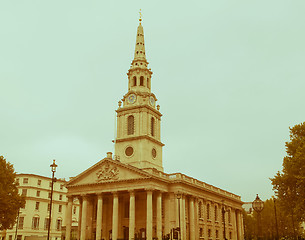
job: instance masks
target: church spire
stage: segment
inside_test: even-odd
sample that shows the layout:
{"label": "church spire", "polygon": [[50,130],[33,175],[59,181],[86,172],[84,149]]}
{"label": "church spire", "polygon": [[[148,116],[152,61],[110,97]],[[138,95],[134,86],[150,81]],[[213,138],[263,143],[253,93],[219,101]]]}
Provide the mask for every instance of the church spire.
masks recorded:
{"label": "church spire", "polygon": [[[132,65],[134,66],[135,62],[138,62],[138,65],[136,66],[140,66],[142,65],[147,66],[147,63],[145,52],[144,36],[144,32],[143,27],[141,23],[142,21],[142,19],[141,8],[140,11],[139,25],[137,29],[137,33],[135,49],[134,58]],[[143,64],[139,64],[140,61]],[[144,64],[145,62],[146,64]]]}
{"label": "church spire", "polygon": [[146,59],[145,51],[144,36],[144,32],[142,24],[142,18],[141,13],[140,11],[139,25],[137,29],[136,43],[135,48],[134,58],[131,64],[130,68],[127,73],[129,81],[128,90],[131,91],[131,90],[139,92],[150,92],[151,90],[151,77],[152,73],[151,69],[148,68],[148,63]]}

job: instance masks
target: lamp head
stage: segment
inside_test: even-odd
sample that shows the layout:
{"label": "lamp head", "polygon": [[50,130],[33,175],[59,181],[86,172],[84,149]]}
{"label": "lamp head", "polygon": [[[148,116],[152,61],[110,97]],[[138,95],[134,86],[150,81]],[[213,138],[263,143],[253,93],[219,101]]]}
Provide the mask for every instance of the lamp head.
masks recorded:
{"label": "lamp head", "polygon": [[259,197],[257,193],[256,199],[252,202],[252,206],[255,211],[257,212],[261,212],[263,210],[264,206],[264,203]]}
{"label": "lamp head", "polygon": [[51,169],[51,170],[53,173],[56,172],[56,169],[58,165],[55,164],[55,160],[53,160],[53,164],[50,165]]}

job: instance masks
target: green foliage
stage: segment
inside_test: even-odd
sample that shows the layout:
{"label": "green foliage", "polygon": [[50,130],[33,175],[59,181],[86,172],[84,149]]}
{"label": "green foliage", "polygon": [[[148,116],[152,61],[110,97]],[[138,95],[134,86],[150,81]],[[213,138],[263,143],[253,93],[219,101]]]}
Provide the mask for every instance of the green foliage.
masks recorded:
{"label": "green foliage", "polygon": [[18,192],[16,178],[16,174],[12,164],[6,161],[6,159],[2,156],[0,156],[0,229],[7,229],[13,226],[15,223],[18,213],[20,207],[24,207],[25,203],[24,198],[19,195]]}
{"label": "green foliage", "polygon": [[[286,213],[287,211],[283,206],[279,199],[270,198],[264,202],[264,208],[261,213],[262,239],[266,240],[277,239],[277,229],[278,231],[278,235],[279,239],[294,239],[294,234],[292,220],[292,216]],[[245,239],[250,240],[254,239],[258,239],[258,219],[259,215],[255,212],[251,214],[247,214],[244,212]],[[275,212],[274,203],[276,207],[277,225],[276,224]],[[301,236],[297,230],[295,231],[296,236]],[[298,224],[295,221],[295,227],[297,228]]]}
{"label": "green foliage", "polygon": [[272,181],[273,189],[281,203],[281,205],[286,212],[286,214],[290,214],[295,217],[296,222],[304,221],[305,219],[305,153],[305,122],[300,124],[296,125],[290,129],[290,141],[285,143],[287,156],[284,157],[283,162],[283,167],[282,172],[278,172],[271,180]]}

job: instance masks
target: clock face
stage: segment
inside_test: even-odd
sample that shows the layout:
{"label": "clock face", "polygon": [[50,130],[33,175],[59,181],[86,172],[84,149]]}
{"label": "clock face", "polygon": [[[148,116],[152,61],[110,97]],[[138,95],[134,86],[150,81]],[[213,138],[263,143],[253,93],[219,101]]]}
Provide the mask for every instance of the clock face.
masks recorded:
{"label": "clock face", "polygon": [[152,106],[156,105],[155,104],[155,100],[154,97],[151,96],[149,101]]}
{"label": "clock face", "polygon": [[127,101],[131,104],[135,103],[136,99],[136,95],[134,94],[132,94],[128,96]]}

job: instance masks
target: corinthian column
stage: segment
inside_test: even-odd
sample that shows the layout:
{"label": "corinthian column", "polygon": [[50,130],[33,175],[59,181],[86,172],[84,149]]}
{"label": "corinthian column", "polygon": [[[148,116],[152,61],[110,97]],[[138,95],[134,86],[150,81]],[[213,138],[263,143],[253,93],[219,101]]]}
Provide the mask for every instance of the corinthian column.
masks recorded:
{"label": "corinthian column", "polygon": [[190,230],[190,240],[195,240],[195,217],[194,210],[195,212],[194,205],[194,198],[192,197],[190,197],[189,204],[189,214]]}
{"label": "corinthian column", "polygon": [[158,192],[157,199],[157,237],[158,239],[162,239],[162,193],[160,192]]}
{"label": "corinthian column", "polygon": [[134,239],[135,227],[135,195],[134,191],[130,191],[130,204],[129,209],[130,207],[129,212],[129,240],[133,240]]}
{"label": "corinthian column", "polygon": [[153,221],[152,200],[152,190],[147,190],[147,207],[146,205],[147,211],[147,217],[146,228],[147,240],[152,240],[152,233]]}
{"label": "corinthian column", "polygon": [[96,240],[100,240],[102,238],[101,234],[102,228],[102,213],[103,201],[102,194],[100,194],[98,195],[97,212],[96,229]]}
{"label": "corinthian column", "polygon": [[115,192],[113,194],[113,215],[112,232],[112,240],[117,240],[118,234],[118,194],[119,193]]}
{"label": "corinthian column", "polygon": [[86,238],[86,230],[87,222],[86,224],[87,215],[87,211],[88,201],[87,196],[83,196],[82,199],[83,200],[82,203],[82,210],[81,227],[81,233],[80,240],[85,240]]}
{"label": "corinthian column", "polygon": [[70,240],[71,232],[71,228],[72,212],[73,198],[72,196],[68,196],[68,202],[66,216],[66,235],[65,233],[66,238],[64,239],[69,240]]}

